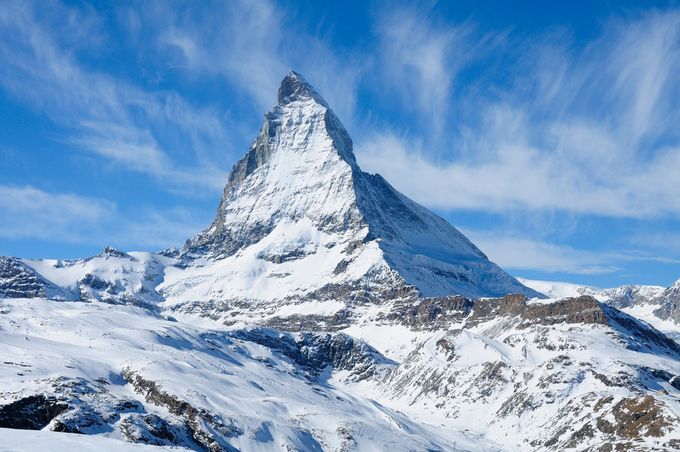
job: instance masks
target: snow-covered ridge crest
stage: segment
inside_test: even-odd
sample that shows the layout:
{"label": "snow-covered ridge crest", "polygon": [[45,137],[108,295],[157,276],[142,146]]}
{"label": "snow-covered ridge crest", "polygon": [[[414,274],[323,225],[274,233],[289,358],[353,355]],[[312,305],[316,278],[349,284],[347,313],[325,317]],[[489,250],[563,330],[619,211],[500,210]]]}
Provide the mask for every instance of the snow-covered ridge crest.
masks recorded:
{"label": "snow-covered ridge crest", "polygon": [[283,79],[278,92],[278,101],[279,105],[285,105],[292,102],[310,99],[319,104],[328,107],[327,103],[305,79],[298,73],[294,71],[290,71],[288,75]]}
{"label": "snow-covered ridge crest", "polygon": [[590,295],[605,303],[643,320],[649,323],[658,329],[672,335],[674,337],[678,337],[678,324],[680,324],[680,279],[668,287],[631,284],[605,289],[569,283],[550,281],[538,281],[518,278],[523,284],[548,296],[552,299],[558,299],[583,295]]}

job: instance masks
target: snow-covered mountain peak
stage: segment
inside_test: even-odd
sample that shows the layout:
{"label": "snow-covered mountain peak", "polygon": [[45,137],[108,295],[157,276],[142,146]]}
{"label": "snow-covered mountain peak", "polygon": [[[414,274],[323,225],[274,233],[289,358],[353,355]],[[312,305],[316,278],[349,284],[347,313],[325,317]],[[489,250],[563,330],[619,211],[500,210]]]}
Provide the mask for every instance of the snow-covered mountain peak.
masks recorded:
{"label": "snow-covered mountain peak", "polygon": [[109,246],[106,246],[102,251],[102,252],[92,258],[98,257],[105,258],[121,258],[134,260],[134,258],[125,252]]}
{"label": "snow-covered mountain peak", "polygon": [[305,79],[298,73],[294,71],[290,71],[288,75],[282,80],[278,93],[278,102],[281,107],[295,101],[311,100],[325,107],[329,107],[327,103]]}
{"label": "snow-covered mountain peak", "polygon": [[[536,292],[525,287],[488,260],[480,250],[446,221],[401,194],[380,176],[363,173],[355,161],[352,140],[340,120],[314,88],[297,73],[291,72],[284,78],[279,91],[279,104],[266,114],[259,134],[244,157],[235,164],[229,177],[215,220],[205,231],[186,243],[180,254],[187,267],[204,266],[206,260],[220,263],[220,270],[200,277],[201,295],[210,300],[262,300],[283,299],[296,302],[306,298],[352,300],[355,296],[373,300],[397,297],[415,288],[422,297],[459,294],[469,297],[500,296],[510,293],[541,296]],[[189,297],[183,274],[166,278],[164,290],[177,303]]]}

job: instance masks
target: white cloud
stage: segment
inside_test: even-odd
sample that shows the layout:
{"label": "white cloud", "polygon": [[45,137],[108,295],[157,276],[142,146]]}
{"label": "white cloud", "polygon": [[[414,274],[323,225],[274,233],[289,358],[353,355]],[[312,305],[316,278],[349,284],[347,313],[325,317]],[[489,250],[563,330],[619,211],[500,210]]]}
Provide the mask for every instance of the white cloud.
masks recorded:
{"label": "white cloud", "polygon": [[418,112],[423,116],[423,120],[429,121],[438,132],[446,121],[446,114],[450,108],[452,89],[460,70],[468,63],[477,57],[485,43],[485,39],[473,40],[473,27],[468,24],[453,26],[434,23],[431,8],[407,8],[382,8],[376,19],[376,31],[380,47],[380,81],[385,82],[401,96],[404,107],[409,110]]}
{"label": "white cloud", "polygon": [[81,238],[81,231],[111,219],[116,216],[116,205],[109,201],[70,194],[54,194],[29,186],[14,186],[0,185],[0,216],[3,220],[0,224],[0,236],[11,239],[32,238],[78,242]]}
{"label": "white cloud", "polygon": [[501,235],[496,232],[465,231],[468,236],[485,252],[492,261],[504,268],[516,270],[535,270],[549,273],[592,274],[612,273],[618,270],[616,264],[607,253],[594,253],[583,250],[578,250],[571,247],[514,236]]}
{"label": "white cloud", "polygon": [[140,217],[121,217],[119,227],[111,234],[107,238],[114,246],[128,249],[159,250],[171,247],[181,247],[187,239],[194,237],[207,225],[209,220],[206,215],[183,208],[171,208],[160,211],[156,210],[148,210]]}
{"label": "white cloud", "polygon": [[595,184],[582,185],[580,176],[572,179],[569,171],[543,155],[537,150],[516,145],[503,148],[493,159],[481,162],[437,162],[430,160],[417,144],[410,144],[393,135],[375,135],[372,141],[361,144],[358,150],[359,162],[365,170],[379,172],[407,195],[430,207],[445,209],[467,209],[506,212],[522,209],[562,209],[570,211],[608,215],[636,215],[645,213],[633,209],[630,205],[617,203],[621,195],[615,188],[599,187]]}
{"label": "white cloud", "polygon": [[628,249],[624,251],[600,251],[596,252],[519,236],[500,231],[483,231],[467,229],[463,231],[493,262],[507,269],[518,270],[530,270],[551,273],[566,273],[580,275],[589,275],[614,273],[620,270],[626,263],[635,262],[659,262],[669,264],[679,264],[680,260]]}
{"label": "white cloud", "polygon": [[[227,141],[227,135],[216,112],[194,107],[175,94],[159,91],[150,91],[85,67],[77,58],[78,45],[71,40],[80,36],[84,41],[96,43],[105,39],[97,35],[96,18],[91,12],[73,9],[52,2],[38,14],[39,4],[6,1],[0,9],[0,85],[12,96],[51,118],[55,122],[73,132],[66,141],[129,169],[154,176],[168,186],[187,184],[217,188],[224,184],[224,173],[215,163],[223,159],[203,159],[200,151],[207,147],[215,149]],[[185,146],[163,147],[158,135],[170,135]]]}
{"label": "white cloud", "polygon": [[366,63],[365,59],[336,53],[326,41],[324,37],[308,32],[291,13],[268,1],[253,2],[242,0],[227,2],[217,2],[209,8],[176,11],[166,9],[164,3],[155,3],[143,11],[148,24],[156,29],[158,34],[158,47],[153,50],[164,55],[179,55],[179,69],[198,77],[217,76],[222,77],[253,99],[260,111],[268,111],[276,101],[276,93],[282,78],[291,70],[299,71],[314,84],[341,117],[349,123],[353,120],[356,101],[357,83]]}
{"label": "white cloud", "polygon": [[123,214],[114,202],[102,199],[66,193],[53,193],[31,186],[22,186],[0,185],[0,238],[9,240],[36,239],[55,243],[60,242],[95,245],[102,247],[109,245],[125,248],[144,249],[161,249],[173,246],[181,246],[185,240],[198,233],[208,221],[204,216],[183,208],[169,208],[162,211],[147,208],[142,215]]}
{"label": "white cloud", "polygon": [[[460,99],[446,97],[444,102],[461,106],[457,116],[462,122],[449,124],[450,132],[445,139],[439,138],[437,125],[418,136],[399,135],[389,129],[361,137],[357,151],[359,162],[368,170],[381,173],[398,188],[425,205],[446,209],[470,209],[500,212],[552,210],[604,216],[647,218],[667,215],[680,217],[680,186],[677,182],[680,165],[680,111],[672,103],[680,94],[680,12],[649,13],[634,22],[612,22],[604,28],[603,36],[581,50],[575,50],[560,36],[524,47],[522,42],[511,36],[504,43],[520,54],[505,70],[512,84],[492,84],[494,96],[484,96],[483,86],[472,86],[469,96],[462,94]],[[451,82],[455,77],[455,69],[452,76],[435,71]],[[437,88],[448,86],[446,80],[438,80]],[[482,78],[478,83],[490,83]]]}

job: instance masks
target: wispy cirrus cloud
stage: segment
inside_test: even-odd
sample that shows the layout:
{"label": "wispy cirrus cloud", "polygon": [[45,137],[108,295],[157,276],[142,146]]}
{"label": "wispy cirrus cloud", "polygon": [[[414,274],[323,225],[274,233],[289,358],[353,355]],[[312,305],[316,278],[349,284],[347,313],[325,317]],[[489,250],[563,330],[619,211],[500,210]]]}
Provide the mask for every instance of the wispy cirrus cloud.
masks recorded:
{"label": "wispy cirrus cloud", "polygon": [[419,113],[421,121],[427,121],[432,127],[431,132],[439,134],[447,119],[447,114],[452,111],[451,96],[454,90],[460,71],[487,52],[486,47],[492,45],[492,36],[479,34],[472,23],[468,22],[454,25],[439,23],[433,11],[433,5],[421,5],[407,7],[381,8],[375,18],[375,33],[377,37],[379,49],[378,79],[393,91],[399,93],[404,108],[408,111]]}
{"label": "wispy cirrus cloud", "polygon": [[114,218],[116,207],[115,203],[109,201],[65,193],[54,194],[31,186],[14,186],[0,185],[0,215],[3,219],[0,223],[0,237],[12,239],[24,238],[55,239],[72,242],[80,240],[82,231],[93,226]]}
{"label": "wispy cirrus cloud", "polygon": [[466,229],[462,231],[475,242],[489,257],[493,261],[505,268],[515,271],[529,270],[547,273],[564,273],[576,275],[593,275],[613,273],[618,271],[629,262],[653,262],[680,265],[680,259],[670,258],[655,254],[628,249],[624,250],[611,250],[593,251],[526,237],[504,231],[477,230]]}
{"label": "wispy cirrus cloud", "polygon": [[208,8],[168,9],[164,2],[148,2],[139,12],[146,24],[154,30],[155,39],[151,50],[170,59],[182,73],[196,77],[210,76],[223,78],[255,102],[258,111],[268,111],[276,101],[276,92],[283,76],[292,69],[304,74],[333,106],[337,113],[349,123],[354,120],[359,80],[368,65],[369,55],[341,53],[332,47],[328,37],[307,29],[299,13],[294,9],[284,10],[278,3],[269,1],[253,2],[238,0],[230,2],[211,2]]}
{"label": "wispy cirrus cloud", "polygon": [[[445,79],[438,82],[436,96],[443,98],[441,102],[458,109],[459,122],[449,124],[450,133],[442,140],[434,124],[430,134],[408,135],[389,129],[363,137],[358,147],[358,159],[367,169],[382,173],[399,188],[426,205],[443,209],[467,209],[503,212],[526,210],[551,210],[616,217],[651,218],[658,216],[680,217],[680,185],[674,182],[680,162],[680,131],[673,125],[680,123],[680,112],[672,104],[680,93],[680,12],[652,12],[634,20],[613,20],[605,26],[600,37],[584,47],[573,46],[568,37],[556,31],[541,43],[526,43],[510,33],[503,38],[500,50],[512,49],[512,55],[502,75],[510,82],[489,84],[494,94],[484,95],[484,84],[491,81],[481,76],[453,100],[451,85],[456,76],[443,70],[443,55],[453,51],[454,41],[433,40],[441,46],[432,72]],[[432,63],[425,59],[414,60],[416,74],[426,74]],[[404,96],[417,96],[407,82],[400,84]],[[420,35],[426,37],[439,30],[436,24]],[[489,58],[508,58],[493,51]],[[431,113],[426,106],[421,113],[427,117]],[[424,18],[418,26],[426,27]]]}
{"label": "wispy cirrus cloud", "polygon": [[29,185],[22,186],[0,185],[0,239],[18,240],[26,239],[73,243],[83,245],[95,245],[101,247],[108,245],[146,249],[159,249],[182,245],[186,239],[198,233],[203,225],[202,216],[186,208],[176,207],[162,210],[148,209],[138,215],[130,215],[121,212],[116,203],[109,200],[70,193],[54,193]]}
{"label": "wispy cirrus cloud", "polygon": [[407,141],[394,134],[374,135],[370,141],[361,143],[358,154],[360,164],[367,170],[381,173],[399,189],[425,205],[443,210],[464,209],[503,213],[525,210],[559,210],[581,214],[618,217],[651,218],[661,215],[680,216],[680,189],[674,184],[676,168],[680,166],[680,148],[667,150],[649,162],[639,162],[639,166],[617,171],[610,168],[602,168],[601,172],[610,174],[588,175],[589,169],[580,167],[573,160],[547,155],[539,149],[520,144],[503,144],[497,155],[487,161],[477,162],[464,161],[442,162],[429,157],[419,142]]}
{"label": "wispy cirrus cloud", "polygon": [[[0,58],[0,84],[7,93],[49,117],[72,132],[60,139],[131,170],[156,177],[169,186],[186,184],[219,188],[224,182],[224,170],[217,167],[214,161],[202,159],[199,150],[208,146],[215,148],[228,139],[218,112],[194,107],[174,93],[144,89],[129,82],[89,68],[77,59],[78,47],[73,41],[79,36],[91,44],[106,39],[97,34],[97,16],[87,9],[80,10],[52,2],[42,10],[37,3],[4,2],[0,10]],[[179,134],[184,147],[163,147],[159,135]],[[63,36],[68,36],[68,42],[64,42]]]}

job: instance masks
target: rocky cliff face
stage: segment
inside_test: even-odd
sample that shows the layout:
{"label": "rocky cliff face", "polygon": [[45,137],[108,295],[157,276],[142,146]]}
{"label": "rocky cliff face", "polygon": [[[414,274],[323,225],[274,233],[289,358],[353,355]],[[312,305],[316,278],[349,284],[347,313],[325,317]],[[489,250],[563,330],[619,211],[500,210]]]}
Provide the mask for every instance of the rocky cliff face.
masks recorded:
{"label": "rocky cliff face", "polygon": [[661,295],[655,300],[660,307],[653,313],[662,319],[668,319],[680,325],[680,279],[663,291]]}
{"label": "rocky cliff face", "polygon": [[[522,280],[523,283],[553,298],[561,298],[572,296],[590,295],[607,304],[616,308],[621,309],[677,336],[677,327],[672,327],[673,323],[680,326],[680,279],[668,287],[629,284],[613,288],[601,289],[568,283]],[[669,322],[658,322],[660,320]]]}
{"label": "rocky cliff face", "polygon": [[645,305],[658,307],[653,310],[653,314],[660,319],[667,320],[680,324],[680,279],[672,285],[666,288],[654,286],[628,285],[613,289],[609,289],[602,291],[600,297],[605,300],[609,304],[618,308],[625,308],[645,306]]}
{"label": "rocky cliff face", "polygon": [[49,281],[33,269],[18,259],[0,256],[0,298],[64,298],[69,296],[68,292]]}

